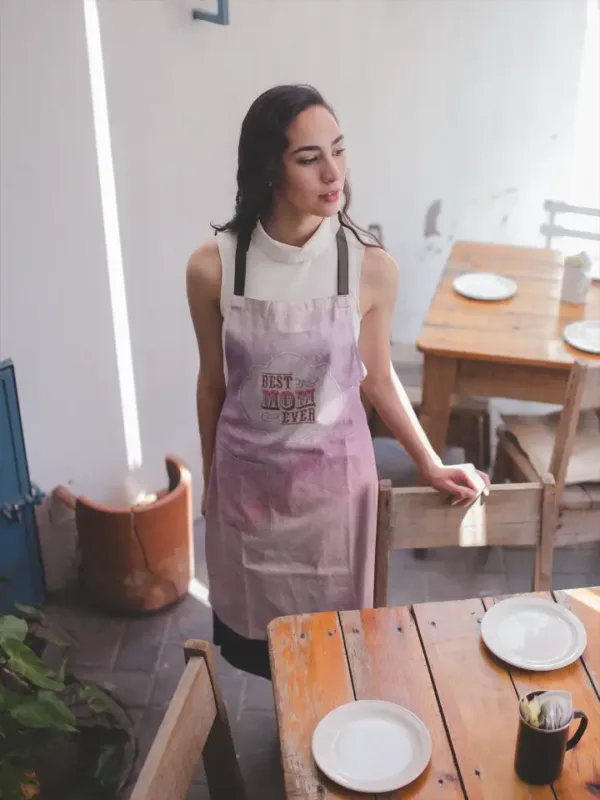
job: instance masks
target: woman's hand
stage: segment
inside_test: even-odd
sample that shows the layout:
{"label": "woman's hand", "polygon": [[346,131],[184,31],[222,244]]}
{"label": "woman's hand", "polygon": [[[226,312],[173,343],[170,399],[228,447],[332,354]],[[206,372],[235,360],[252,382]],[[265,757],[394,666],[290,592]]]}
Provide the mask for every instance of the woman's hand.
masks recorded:
{"label": "woman's hand", "polygon": [[423,474],[424,480],[435,489],[452,497],[452,505],[460,504],[466,506],[471,505],[481,493],[488,495],[490,483],[488,475],[473,468],[462,466],[448,466],[431,464]]}

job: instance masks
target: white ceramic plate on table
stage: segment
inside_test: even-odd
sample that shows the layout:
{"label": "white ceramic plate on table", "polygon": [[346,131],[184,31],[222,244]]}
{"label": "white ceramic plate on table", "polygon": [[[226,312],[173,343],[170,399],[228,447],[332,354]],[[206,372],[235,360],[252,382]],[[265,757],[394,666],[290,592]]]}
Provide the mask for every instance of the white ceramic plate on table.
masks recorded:
{"label": "white ceramic plate on table", "polygon": [[572,323],[566,326],[563,332],[563,336],[566,342],[573,347],[581,351],[593,354],[600,354],[600,320],[586,320]]}
{"label": "white ceramic plate on table", "polygon": [[432,746],[430,734],[420,719],[407,709],[387,701],[369,700],[349,703],[335,709],[322,719],[314,731],[312,742],[313,755],[318,766],[324,774],[337,784],[351,790],[370,793],[393,791],[408,785],[418,778],[428,765],[432,755]]}
{"label": "white ceramic plate on table", "polygon": [[581,622],[572,612],[556,603],[535,597],[515,597],[497,603],[484,615],[481,626],[481,634],[484,642],[490,651],[507,664],[531,671],[549,671],[564,668],[578,659],[584,652],[587,642],[586,630]]}
{"label": "white ceramic plate on table", "polygon": [[517,291],[517,285],[515,281],[506,277],[492,273],[476,272],[462,274],[454,280],[453,287],[456,292],[467,298],[482,301],[500,301],[513,297]]}

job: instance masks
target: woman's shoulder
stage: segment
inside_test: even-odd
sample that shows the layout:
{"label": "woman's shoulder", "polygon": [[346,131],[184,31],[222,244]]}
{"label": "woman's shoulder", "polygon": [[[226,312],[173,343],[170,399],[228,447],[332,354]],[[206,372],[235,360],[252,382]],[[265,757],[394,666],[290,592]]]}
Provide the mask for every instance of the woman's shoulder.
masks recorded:
{"label": "woman's shoulder", "polygon": [[213,270],[220,264],[220,254],[217,240],[214,238],[204,242],[191,254],[188,260],[188,270],[195,272],[203,272]]}
{"label": "woman's shoulder", "polygon": [[386,250],[381,247],[370,246],[365,248],[363,267],[366,277],[379,282],[396,278],[398,271],[398,266],[395,260]]}
{"label": "woman's shoulder", "polygon": [[220,293],[222,270],[221,256],[218,242],[214,238],[205,242],[192,253],[188,260],[186,272],[186,279],[188,290],[188,294],[193,295],[208,291],[216,296]]}
{"label": "woman's shoulder", "polygon": [[374,305],[383,306],[395,303],[397,295],[399,270],[396,262],[390,254],[381,247],[366,247],[361,275],[361,297],[366,298],[364,303],[367,310]]}

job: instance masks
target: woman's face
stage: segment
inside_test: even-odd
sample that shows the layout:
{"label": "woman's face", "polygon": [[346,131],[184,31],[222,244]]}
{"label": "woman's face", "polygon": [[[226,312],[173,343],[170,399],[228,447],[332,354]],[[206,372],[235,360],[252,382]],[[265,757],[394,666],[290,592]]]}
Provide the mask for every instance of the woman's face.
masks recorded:
{"label": "woman's face", "polygon": [[313,106],[299,114],[287,131],[288,147],[284,154],[282,180],[275,190],[276,203],[283,203],[298,214],[325,217],[333,216],[339,209],[346,173],[346,159],[343,138],[337,122],[330,112],[322,106]]}

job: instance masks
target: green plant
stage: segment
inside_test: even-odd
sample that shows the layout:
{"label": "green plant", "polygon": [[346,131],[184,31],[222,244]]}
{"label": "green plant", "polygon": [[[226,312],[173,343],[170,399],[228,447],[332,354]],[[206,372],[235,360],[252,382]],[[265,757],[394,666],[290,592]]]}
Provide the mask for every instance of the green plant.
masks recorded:
{"label": "green plant", "polygon": [[[88,752],[92,750],[95,763],[88,764],[86,772],[90,782],[86,798],[113,797],[122,762],[123,736],[106,736],[106,732],[119,726],[109,713],[114,700],[96,686],[81,684],[68,670],[70,646],[55,636],[46,623],[43,613],[37,609],[17,605],[17,610],[22,616],[0,615],[0,800],[27,800],[40,794],[44,798],[43,764],[50,747],[62,748],[65,742],[75,742],[81,749],[82,737],[86,739]],[[63,651],[58,668],[52,669],[39,657],[46,641],[56,645]],[[62,797],[71,797],[66,790]]]}

